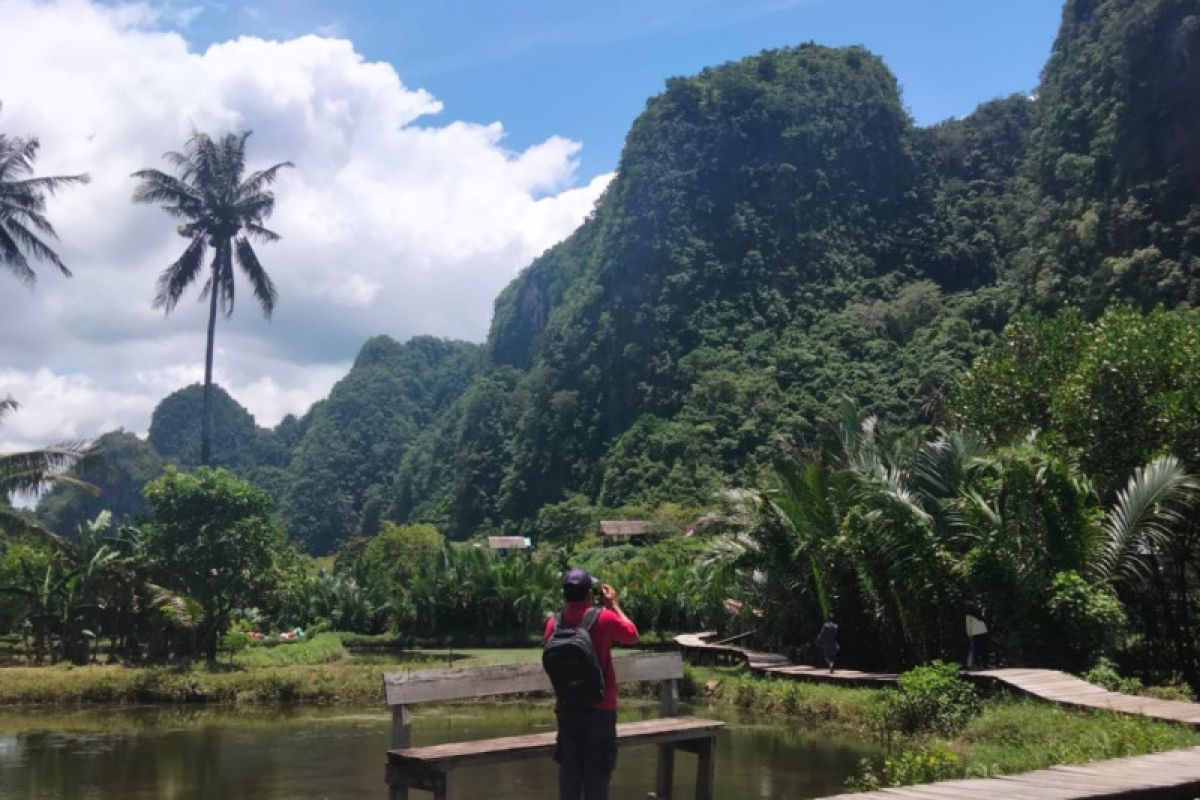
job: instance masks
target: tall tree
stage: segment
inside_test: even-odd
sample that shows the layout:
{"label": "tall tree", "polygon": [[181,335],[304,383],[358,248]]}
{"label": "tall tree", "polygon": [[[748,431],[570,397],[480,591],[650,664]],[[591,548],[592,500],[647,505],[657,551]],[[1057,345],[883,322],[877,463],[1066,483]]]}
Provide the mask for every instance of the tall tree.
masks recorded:
{"label": "tall tree", "polygon": [[31,259],[47,261],[56,267],[67,277],[71,272],[52,248],[48,246],[42,237],[58,238],[46,215],[46,197],[69,185],[89,182],[89,176],[85,174],[67,176],[33,177],[33,167],[40,144],[37,138],[10,137],[0,132],[0,267],[5,267],[26,284],[33,284],[37,276],[30,264]]}
{"label": "tall tree", "polygon": [[263,268],[251,244],[252,239],[262,242],[276,242],[280,236],[262,225],[274,210],[275,196],[270,189],[282,168],[293,166],[290,162],[282,162],[244,177],[246,143],[251,131],[214,138],[195,131],[182,150],[169,152],[163,157],[175,168],[175,176],[150,168],[133,173],[140,182],[133,195],[134,202],[161,205],[171,216],[184,220],[176,231],[189,242],[182,255],[159,275],[154,306],[170,313],[186,289],[199,277],[208,249],[214,251],[200,299],[209,301],[202,429],[201,460],[205,465],[211,462],[211,394],[215,325],[219,305],[227,317],[233,313],[235,288],[233,264],[235,260],[244,273],[265,316],[270,317],[278,297],[277,289]]}

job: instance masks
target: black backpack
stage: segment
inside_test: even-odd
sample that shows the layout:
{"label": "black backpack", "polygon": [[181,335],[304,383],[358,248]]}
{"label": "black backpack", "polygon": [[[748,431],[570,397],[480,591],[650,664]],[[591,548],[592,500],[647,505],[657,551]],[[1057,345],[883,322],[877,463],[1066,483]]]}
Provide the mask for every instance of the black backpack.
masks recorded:
{"label": "black backpack", "polygon": [[577,627],[565,626],[561,613],[555,616],[553,630],[544,645],[542,660],[543,667],[551,681],[560,707],[592,707],[603,700],[605,692],[605,679],[589,632],[601,613],[599,608],[590,608]]}

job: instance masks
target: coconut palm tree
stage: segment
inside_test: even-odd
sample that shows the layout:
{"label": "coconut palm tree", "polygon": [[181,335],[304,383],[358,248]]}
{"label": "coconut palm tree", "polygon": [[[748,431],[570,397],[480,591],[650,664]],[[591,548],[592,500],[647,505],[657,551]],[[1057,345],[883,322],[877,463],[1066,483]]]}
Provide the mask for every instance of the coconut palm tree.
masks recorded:
{"label": "coconut palm tree", "polygon": [[278,297],[276,287],[261,264],[250,241],[273,242],[281,237],[262,225],[274,210],[275,196],[269,189],[283,168],[293,166],[285,161],[244,176],[246,143],[251,131],[214,138],[195,131],[182,151],[165,153],[166,160],[175,168],[175,176],[150,168],[133,173],[140,182],[134,192],[134,202],[161,205],[170,215],[183,221],[176,231],[189,242],[182,255],[159,275],[154,305],[170,314],[187,288],[200,276],[208,250],[214,251],[200,298],[209,302],[200,460],[207,465],[211,459],[211,394],[215,325],[219,305],[227,317],[233,313],[235,292],[234,260],[244,273],[265,316],[270,318]]}
{"label": "coconut palm tree", "polygon": [[58,238],[46,215],[46,197],[69,185],[88,182],[89,176],[85,174],[65,176],[33,177],[33,168],[40,145],[37,138],[10,137],[0,132],[0,267],[6,268],[27,285],[36,282],[36,274],[29,262],[38,260],[47,261],[68,277],[71,272],[43,237]]}

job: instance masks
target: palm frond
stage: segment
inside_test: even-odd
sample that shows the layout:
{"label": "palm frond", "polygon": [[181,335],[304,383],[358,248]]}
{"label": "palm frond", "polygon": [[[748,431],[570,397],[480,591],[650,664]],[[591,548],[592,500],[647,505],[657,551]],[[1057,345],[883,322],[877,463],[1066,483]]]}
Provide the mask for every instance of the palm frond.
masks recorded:
{"label": "palm frond", "polygon": [[287,168],[293,168],[294,164],[288,160],[276,164],[268,168],[254,172],[242,182],[238,188],[238,195],[244,197],[258,194],[276,181],[281,170]]}
{"label": "palm frond", "polygon": [[29,286],[36,282],[36,273],[32,270],[16,242],[6,229],[4,224],[0,221],[0,263],[6,267],[20,280]]}
{"label": "palm frond", "polygon": [[278,292],[273,282],[260,263],[249,241],[244,237],[239,237],[236,241],[236,254],[238,263],[251,283],[255,295],[265,316],[269,319],[272,313],[278,297]]}
{"label": "palm frond", "polygon": [[132,200],[137,203],[149,204],[154,203],[161,204],[169,214],[179,217],[197,218],[203,214],[203,198],[195,189],[183,181],[175,177],[154,169],[146,169],[132,173],[132,177],[141,181],[135,189]]}
{"label": "palm frond", "polygon": [[199,234],[194,236],[188,246],[178,260],[165,269],[158,277],[156,295],[153,304],[155,308],[163,308],[168,313],[174,309],[186,288],[193,282],[202,268],[207,249],[204,234]]}
{"label": "palm frond", "polygon": [[1168,546],[1175,531],[1185,523],[1187,512],[1200,496],[1200,478],[1187,473],[1181,462],[1172,456],[1163,456],[1136,470],[1107,513],[1101,525],[1101,542],[1092,571],[1092,577],[1098,582],[1116,583],[1137,580],[1149,573],[1148,561]]}
{"label": "palm frond", "polygon": [[14,240],[37,258],[48,262],[60,270],[64,276],[70,277],[72,273],[62,261],[55,251],[43,242],[37,235],[30,231],[15,219],[9,218],[2,223]]}
{"label": "palm frond", "polygon": [[40,450],[0,455],[0,493],[7,495],[20,492],[33,493],[41,490],[48,484],[63,480],[73,480],[63,473],[78,462],[85,461],[98,454],[93,445],[87,442],[65,442]]}
{"label": "palm frond", "polygon": [[39,195],[43,193],[54,196],[62,189],[72,185],[89,184],[92,178],[86,172],[74,175],[56,176],[44,176],[16,181],[12,181],[5,184],[6,190],[14,193],[24,191]]}
{"label": "palm frond", "polygon": [[275,242],[281,239],[280,235],[260,225],[251,223],[245,225],[244,229],[248,237],[253,237],[262,242]]}

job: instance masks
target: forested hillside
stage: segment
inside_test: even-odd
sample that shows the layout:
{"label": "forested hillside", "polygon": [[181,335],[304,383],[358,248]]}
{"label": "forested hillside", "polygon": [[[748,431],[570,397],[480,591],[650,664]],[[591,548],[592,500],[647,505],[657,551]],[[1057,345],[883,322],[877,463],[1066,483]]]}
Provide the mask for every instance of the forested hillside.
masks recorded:
{"label": "forested hillside", "polygon": [[[1021,311],[1048,313],[1073,304],[1086,321],[1116,302],[1147,308],[1195,304],[1200,297],[1200,8],[1195,0],[1069,0],[1037,94],[992,100],[964,119],[919,129],[906,112],[895,78],[879,58],[860,48],[831,49],[812,44],[768,52],[668,82],[629,131],[617,176],[581,229],[528,266],[499,296],[485,347],[417,338],[403,346],[384,338],[368,341],[349,376],[305,416],[265,433],[226,408],[215,448],[218,460],[260,482],[278,498],[290,536],[323,553],[354,535],[373,535],[381,520],[435,523],[456,539],[495,529],[537,533],[538,510],[564,500],[609,507],[704,503],[719,487],[755,484],[778,451],[805,447],[842,396],[896,423],[941,422],[955,379]],[[198,426],[194,395],[157,411],[150,438],[161,457],[191,464]]]}

